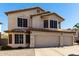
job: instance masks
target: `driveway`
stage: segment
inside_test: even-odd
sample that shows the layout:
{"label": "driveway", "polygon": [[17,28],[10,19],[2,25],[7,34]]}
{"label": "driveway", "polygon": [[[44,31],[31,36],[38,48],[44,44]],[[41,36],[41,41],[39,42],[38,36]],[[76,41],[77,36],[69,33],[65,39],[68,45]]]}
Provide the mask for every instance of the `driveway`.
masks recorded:
{"label": "driveway", "polygon": [[78,55],[79,57],[79,45],[75,45],[73,46],[69,46],[61,47],[57,47],[45,48],[39,48],[35,49],[36,56],[67,56],[73,54]]}
{"label": "driveway", "polygon": [[0,56],[68,56],[70,54],[75,54],[79,55],[79,45],[73,45],[75,46],[70,46],[60,47],[56,47],[42,48],[34,48],[26,49],[14,50],[10,50],[0,51]]}
{"label": "driveway", "polygon": [[0,51],[0,56],[34,56],[35,54],[35,53],[34,49],[21,49],[17,50],[10,50]]}
{"label": "driveway", "polygon": [[[36,49],[35,50],[35,55],[38,56],[62,56],[64,55],[53,48],[38,48]],[[57,47],[57,49],[58,49],[58,48]]]}

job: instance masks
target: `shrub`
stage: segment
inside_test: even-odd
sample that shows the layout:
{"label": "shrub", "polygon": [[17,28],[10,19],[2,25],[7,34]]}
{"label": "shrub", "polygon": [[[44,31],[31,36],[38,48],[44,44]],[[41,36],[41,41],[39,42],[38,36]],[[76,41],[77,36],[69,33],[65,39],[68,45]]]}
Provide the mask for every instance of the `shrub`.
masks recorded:
{"label": "shrub", "polygon": [[25,47],[19,47],[16,49],[23,49]]}
{"label": "shrub", "polygon": [[13,47],[7,46],[1,46],[1,50],[11,50],[12,48]]}

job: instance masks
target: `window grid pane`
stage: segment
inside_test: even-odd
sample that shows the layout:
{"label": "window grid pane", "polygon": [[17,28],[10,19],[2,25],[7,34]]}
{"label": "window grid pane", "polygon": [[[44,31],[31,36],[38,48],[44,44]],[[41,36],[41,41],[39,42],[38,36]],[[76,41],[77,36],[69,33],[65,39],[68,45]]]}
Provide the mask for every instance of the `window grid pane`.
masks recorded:
{"label": "window grid pane", "polygon": [[22,27],[22,19],[20,18],[19,17],[17,23],[18,21],[18,27]]}
{"label": "window grid pane", "polygon": [[54,28],[57,28],[57,21],[54,21]]}
{"label": "window grid pane", "polygon": [[9,44],[12,44],[12,34],[9,34]]}
{"label": "window grid pane", "polygon": [[48,28],[48,20],[44,20],[44,28]]}
{"label": "window grid pane", "polygon": [[54,27],[53,24],[54,26],[53,20],[50,20],[50,28],[54,28]]}
{"label": "window grid pane", "polygon": [[23,19],[23,27],[27,27],[27,19]]}
{"label": "window grid pane", "polygon": [[23,35],[21,34],[15,34],[15,44],[23,44]]}
{"label": "window grid pane", "polygon": [[50,28],[57,28],[57,21],[51,20],[50,21]]}
{"label": "window grid pane", "polygon": [[18,23],[18,27],[27,27],[27,19],[19,18],[18,17],[17,25]]}

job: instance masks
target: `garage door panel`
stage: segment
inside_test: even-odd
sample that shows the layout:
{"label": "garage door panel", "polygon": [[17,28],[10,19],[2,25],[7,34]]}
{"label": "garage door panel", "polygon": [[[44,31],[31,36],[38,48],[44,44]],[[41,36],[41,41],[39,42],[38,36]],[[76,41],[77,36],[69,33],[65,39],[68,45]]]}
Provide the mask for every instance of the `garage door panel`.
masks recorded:
{"label": "garage door panel", "polygon": [[64,36],[63,39],[63,44],[66,46],[74,44],[73,43],[73,36]]}
{"label": "garage door panel", "polygon": [[35,44],[36,42],[35,46],[38,47],[42,47],[55,46],[59,46],[59,37],[58,36],[46,35],[38,35],[37,37],[36,35]]}

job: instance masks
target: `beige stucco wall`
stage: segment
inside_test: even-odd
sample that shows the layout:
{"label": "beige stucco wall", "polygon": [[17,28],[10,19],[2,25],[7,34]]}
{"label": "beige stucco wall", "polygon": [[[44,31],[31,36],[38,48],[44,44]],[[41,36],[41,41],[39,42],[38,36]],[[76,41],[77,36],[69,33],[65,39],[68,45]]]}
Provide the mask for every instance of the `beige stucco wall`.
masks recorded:
{"label": "beige stucco wall", "polygon": [[55,20],[59,22],[62,22],[62,19],[54,14],[47,16],[43,16],[44,19]]}
{"label": "beige stucco wall", "polygon": [[[34,10],[24,11],[12,13],[8,14],[8,29],[11,30],[9,29],[20,28],[27,28],[25,27],[18,27],[17,24],[17,18],[19,18],[19,17],[27,19],[28,23],[28,27],[32,26],[34,28],[43,28],[43,21],[45,20],[49,20],[49,27],[48,25],[49,28],[47,29],[53,29],[55,28],[50,28],[50,20],[56,20],[57,21],[57,25],[57,29],[59,29],[59,23],[58,22],[61,22],[62,20],[62,19],[55,15],[54,14],[49,16],[44,16],[42,19],[39,14],[39,16],[35,16],[31,18],[33,19],[30,18],[30,15],[33,15],[38,13],[37,10],[38,9]],[[43,11],[40,11],[41,14]]]}
{"label": "beige stucco wall", "polygon": [[39,17],[41,16],[36,16],[32,18],[32,27],[35,28],[43,28],[43,20]]}
{"label": "beige stucco wall", "polygon": [[54,28],[50,28],[50,20],[56,20],[57,21],[57,29],[61,29],[59,27],[60,24],[58,22],[61,22],[62,18],[61,20],[58,16],[54,15],[49,15],[51,16],[47,16],[42,18],[40,16],[36,16],[32,18],[32,27],[35,28],[43,28],[43,22],[44,20],[48,20],[49,24],[48,26],[49,28],[47,29],[56,29]]}
{"label": "beige stucco wall", "polygon": [[[61,23],[62,22],[62,19],[57,16],[53,14],[53,15],[50,15],[50,16],[45,16],[43,17],[44,20],[47,20],[48,19],[49,20],[49,25],[50,25],[50,20],[54,20],[57,21],[57,29],[61,29],[59,27],[60,24],[58,22],[60,22]],[[52,29],[52,28],[50,28],[50,26],[49,26],[49,29]],[[53,29],[54,29],[54,28]]]}
{"label": "beige stucco wall", "polygon": [[[23,18],[28,19],[28,26],[30,26],[30,20],[31,22],[30,15],[37,14],[37,9],[34,10],[24,11],[12,13],[10,14],[8,14],[8,29],[21,28],[23,27],[17,27],[17,18],[19,17]],[[41,10],[41,12],[42,12],[42,11]]]}

